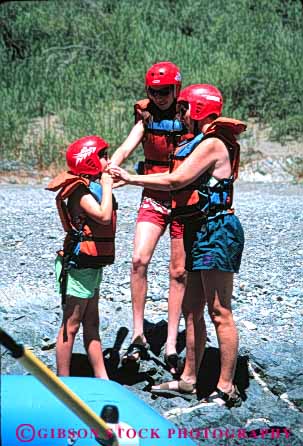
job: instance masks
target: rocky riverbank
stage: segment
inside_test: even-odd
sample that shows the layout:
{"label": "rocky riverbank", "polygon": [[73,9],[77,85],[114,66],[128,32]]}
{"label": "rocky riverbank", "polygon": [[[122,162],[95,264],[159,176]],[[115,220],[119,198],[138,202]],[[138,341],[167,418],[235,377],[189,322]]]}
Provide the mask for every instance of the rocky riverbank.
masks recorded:
{"label": "rocky riverbank", "polygon": [[[134,224],[140,191],[132,186],[116,190],[119,208],[116,264],[106,268],[101,291],[100,310],[102,339],[112,378],[128,386],[156,409],[189,432],[191,428],[202,429],[197,444],[291,446],[303,446],[303,341],[302,337],[303,319],[303,287],[302,186],[286,184],[238,183],[235,194],[235,205],[246,234],[246,243],[241,270],[235,281],[233,308],[240,334],[240,351],[236,379],[246,401],[240,408],[229,410],[196,407],[180,398],[167,399],[163,398],[152,399],[148,389],[153,382],[169,376],[162,366],[161,348],[165,338],[167,308],[168,270],[168,235],[162,237],[149,270],[149,286],[146,311],[146,330],[155,355],[151,360],[142,362],[139,370],[123,370],[118,363],[118,353],[128,346],[131,327],[131,311],[129,274]],[[55,369],[55,340],[61,317],[60,301],[55,289],[53,264],[56,249],[60,248],[63,236],[55,207],[55,195],[44,190],[42,186],[0,184],[1,236],[0,305],[2,326],[19,341],[29,346],[51,369]],[[198,391],[201,397],[211,389],[218,372],[218,351],[214,329],[209,324],[208,347],[201,370]],[[24,374],[24,370],[2,348],[1,353],[1,373]],[[75,346],[74,369],[77,374],[80,360],[87,367],[80,335]],[[224,435],[218,430],[215,438],[206,439],[205,428],[224,428]],[[184,345],[184,324],[182,320],[180,327],[180,350]],[[227,438],[226,428],[235,431],[235,438]],[[239,429],[246,430],[246,438],[239,437]],[[292,432],[290,437],[283,432],[284,427]],[[261,435],[261,429],[268,429],[270,433]]]}

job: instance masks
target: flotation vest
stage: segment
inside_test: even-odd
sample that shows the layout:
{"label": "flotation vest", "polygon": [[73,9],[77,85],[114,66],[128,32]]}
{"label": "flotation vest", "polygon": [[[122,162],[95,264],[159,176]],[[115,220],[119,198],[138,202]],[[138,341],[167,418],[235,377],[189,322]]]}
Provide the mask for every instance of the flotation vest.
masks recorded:
{"label": "flotation vest", "polygon": [[[143,168],[140,173],[147,174],[162,173],[168,171],[170,164],[170,158],[173,154],[181,138],[186,132],[185,126],[179,120],[175,119],[175,104],[168,111],[160,111],[148,98],[137,102],[134,107],[135,111],[135,121],[137,122],[141,119],[143,119],[145,131],[142,142],[145,158]],[[161,200],[169,200],[170,196],[169,192],[163,191],[155,191],[148,189],[144,189],[144,194],[153,198]]]}
{"label": "flotation vest", "polygon": [[170,169],[172,171],[176,170],[201,142],[211,137],[217,138],[223,141],[228,150],[231,166],[231,177],[219,180],[211,176],[210,172],[205,172],[192,183],[184,188],[172,193],[172,218],[184,219],[201,217],[206,218],[221,213],[228,213],[233,212],[232,208],[233,196],[233,184],[238,176],[238,172],[240,156],[240,147],[235,137],[246,130],[246,125],[240,121],[228,118],[221,117],[213,121],[204,134],[201,133],[192,139],[181,143],[172,158]]}
{"label": "flotation vest", "polygon": [[110,225],[104,225],[98,224],[84,214],[76,216],[72,216],[69,211],[67,200],[76,189],[81,185],[85,186],[99,203],[101,203],[102,197],[102,186],[98,183],[92,182],[85,178],[72,174],[68,172],[64,172],[51,181],[47,187],[47,190],[56,191],[60,190],[56,197],[56,201],[57,207],[63,228],[67,232],[63,246],[63,250],[58,252],[60,255],[69,257],[69,267],[84,268],[98,268],[102,266],[109,265],[114,262],[115,254],[116,211],[117,204],[113,195],[113,211]]}

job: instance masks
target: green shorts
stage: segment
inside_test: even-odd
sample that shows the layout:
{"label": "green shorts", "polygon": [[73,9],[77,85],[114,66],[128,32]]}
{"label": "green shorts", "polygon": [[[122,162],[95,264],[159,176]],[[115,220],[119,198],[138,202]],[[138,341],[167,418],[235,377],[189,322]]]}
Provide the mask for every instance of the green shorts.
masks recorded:
{"label": "green shorts", "polygon": [[207,221],[195,221],[185,225],[184,238],[184,243],[186,254],[186,271],[213,270],[236,273],[239,271],[244,244],[244,233],[240,222],[234,214],[226,214],[224,215],[219,215]]}
{"label": "green shorts", "polygon": [[[85,268],[81,269],[73,268],[68,271],[67,287],[66,294],[69,295],[80,298],[90,298],[94,297],[97,288],[98,291],[102,280],[102,275],[103,267],[97,269],[89,268]],[[60,291],[60,285],[59,280],[62,268],[62,256],[57,256],[55,263],[55,268],[57,287],[59,293]]]}

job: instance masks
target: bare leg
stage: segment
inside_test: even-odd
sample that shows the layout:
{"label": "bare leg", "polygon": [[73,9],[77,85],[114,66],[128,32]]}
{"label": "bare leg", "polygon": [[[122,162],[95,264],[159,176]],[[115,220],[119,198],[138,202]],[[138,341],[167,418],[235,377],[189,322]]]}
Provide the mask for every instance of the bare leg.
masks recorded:
{"label": "bare leg", "polygon": [[131,279],[132,306],[133,310],[133,334],[132,341],[139,337],[144,342],[146,341],[143,334],[143,327],[145,302],[147,291],[147,269],[157,243],[162,233],[162,229],[158,226],[152,223],[146,222],[139,222],[136,227],[133,258],[132,262]]}
{"label": "bare leg", "polygon": [[100,338],[99,333],[99,319],[98,304],[99,296],[96,294],[93,298],[88,300],[88,303],[82,320],[83,326],[83,335],[84,345],[88,354],[89,359],[91,364],[93,368],[95,377],[106,379],[109,379],[106,370],[104,362]]}
{"label": "bare leg", "polygon": [[[168,355],[176,353],[176,345],[183,298],[184,296],[186,280],[185,263],[185,254],[184,250],[183,239],[172,238],[171,241],[170,275],[168,306],[168,331],[166,345],[166,354]],[[170,372],[175,373],[174,368]]]}
{"label": "bare leg", "polygon": [[210,271],[205,271],[201,272],[206,298],[207,298],[209,314],[215,326],[220,350],[221,366],[221,371],[217,387],[225,393],[231,393],[233,386],[233,380],[237,361],[238,343],[238,333],[233,318],[231,306],[231,301],[233,286],[233,273],[222,272],[215,270]]}
{"label": "bare leg", "polygon": [[204,318],[204,310],[206,302],[202,285],[200,272],[188,272],[187,283],[182,308],[186,323],[186,358],[185,367],[181,379],[189,383],[196,384],[198,371],[204,354],[206,339],[206,328]]}
{"label": "bare leg", "polygon": [[[62,326],[60,327],[57,339],[56,349],[57,374],[60,376],[70,376],[70,366],[73,346],[76,335],[79,329],[83,313],[84,313],[87,302],[87,300],[74,297],[68,297],[65,309],[64,308],[63,321]],[[66,325],[67,342],[63,342],[64,325]]]}

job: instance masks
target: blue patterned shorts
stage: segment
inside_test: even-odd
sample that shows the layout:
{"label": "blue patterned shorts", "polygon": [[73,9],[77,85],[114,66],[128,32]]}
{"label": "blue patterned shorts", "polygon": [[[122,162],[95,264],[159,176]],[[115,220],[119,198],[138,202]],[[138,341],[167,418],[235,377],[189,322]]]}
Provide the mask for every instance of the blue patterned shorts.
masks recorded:
{"label": "blue patterned shorts", "polygon": [[226,214],[222,215],[218,215],[205,221],[197,221],[185,223],[184,242],[186,254],[186,271],[212,270],[218,270],[224,272],[231,272],[236,273],[239,271],[244,244],[244,234],[243,229],[239,220],[234,214]]}

